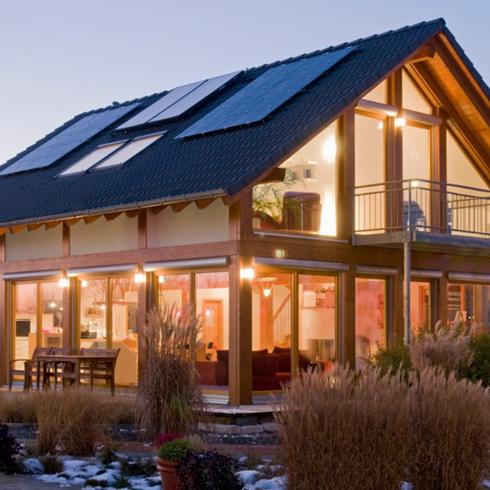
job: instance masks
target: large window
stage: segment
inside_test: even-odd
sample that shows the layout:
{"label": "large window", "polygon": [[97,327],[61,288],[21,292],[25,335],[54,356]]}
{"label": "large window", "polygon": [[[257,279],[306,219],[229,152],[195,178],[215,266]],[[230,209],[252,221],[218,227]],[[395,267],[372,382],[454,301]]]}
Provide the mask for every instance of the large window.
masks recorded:
{"label": "large window", "polygon": [[412,338],[416,338],[420,332],[429,330],[430,328],[430,282],[411,281],[410,286],[411,310],[411,328]]}
{"label": "large window", "polygon": [[[61,347],[63,342],[63,289],[58,286],[57,282],[20,282],[14,284],[14,319],[13,332],[12,359],[31,359],[37,346],[48,347]],[[16,368],[23,369],[23,363],[18,363]]]}
{"label": "large window", "polygon": [[379,232],[385,228],[385,211],[386,201],[384,192],[386,176],[386,117],[377,118],[356,114],[355,121],[355,184],[359,195],[356,200],[355,219],[356,230]]}
{"label": "large window", "polygon": [[337,232],[337,209],[336,204],[337,182],[337,123],[329,126],[293,155],[277,169],[272,173],[268,181],[255,186],[253,192],[254,228],[265,231],[283,231],[298,232],[331,236],[335,236]]}
{"label": "large window", "polygon": [[403,100],[402,102],[403,108],[422,113],[428,114],[432,114],[432,107],[426,98],[404,69],[402,72],[402,96]]}
{"label": "large window", "polygon": [[324,371],[329,371],[333,366],[333,362],[337,359],[336,350],[336,278],[332,276],[314,275],[307,275],[299,274],[298,279],[299,337],[299,347],[300,365],[304,365],[310,362],[316,363]]}
{"label": "large window", "polygon": [[252,384],[253,390],[275,390],[280,389],[281,383],[291,380],[291,374],[292,296],[292,275],[281,273],[260,274],[253,282],[252,295]]}
{"label": "large window", "polygon": [[458,284],[452,283],[448,285],[448,322],[453,325],[461,323],[472,328],[473,332],[490,332],[490,285],[472,284]]}
{"label": "large window", "polygon": [[115,371],[116,383],[124,385],[136,385],[138,380],[138,337],[137,333],[138,319],[138,285],[134,281],[133,276],[122,277],[105,277],[81,279],[79,283],[80,294],[79,321],[79,338],[80,348],[100,349],[109,348],[120,349]]}
{"label": "large window", "polygon": [[356,278],[356,287],[355,319],[356,339],[356,368],[362,368],[378,350],[386,345],[387,336],[386,325],[386,281],[383,279],[367,278]]}
{"label": "large window", "polygon": [[[196,357],[196,366],[200,379],[201,385],[216,390],[223,390],[227,389],[229,374],[229,279],[228,272],[215,272],[184,273],[176,274],[157,274],[158,294],[158,301],[160,305],[175,305],[178,309],[192,304],[202,323],[201,338],[201,344]],[[190,284],[194,285],[194,290]]]}

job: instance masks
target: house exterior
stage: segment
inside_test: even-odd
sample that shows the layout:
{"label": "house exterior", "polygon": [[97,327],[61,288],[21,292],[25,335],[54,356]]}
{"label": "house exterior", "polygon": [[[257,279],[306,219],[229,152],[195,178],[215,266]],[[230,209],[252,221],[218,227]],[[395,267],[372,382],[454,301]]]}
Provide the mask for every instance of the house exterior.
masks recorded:
{"label": "house exterior", "polygon": [[203,320],[203,345],[196,362],[204,392],[215,402],[236,405],[260,402],[312,361],[327,371],[334,361],[360,367],[379,347],[403,338],[407,341],[421,329],[462,320],[476,331],[490,329],[490,90],[440,18],[265,66],[218,77],[78,116],[0,167],[0,298],[0,383],[6,383],[9,360],[31,356],[35,346],[120,347],[115,380],[122,385],[136,385],[145,364],[143,339],[146,313],[151,307],[166,302],[182,306],[191,302]]}

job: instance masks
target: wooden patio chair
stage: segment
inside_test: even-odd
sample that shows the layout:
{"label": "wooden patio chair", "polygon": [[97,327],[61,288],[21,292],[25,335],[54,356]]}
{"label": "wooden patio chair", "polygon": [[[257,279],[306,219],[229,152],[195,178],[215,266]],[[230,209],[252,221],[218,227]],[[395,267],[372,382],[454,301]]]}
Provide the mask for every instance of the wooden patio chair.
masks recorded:
{"label": "wooden patio chair", "polygon": [[[49,355],[53,349],[50,347],[36,347],[34,351],[31,359],[14,359],[9,362],[9,390],[11,390],[14,376],[22,376],[24,381],[23,390],[28,391],[32,386],[32,378],[35,377],[38,390],[41,379],[41,374],[42,374],[38,360],[38,356]],[[24,369],[20,369],[15,366],[15,363],[23,362]]]}
{"label": "wooden patio chair", "polygon": [[[52,378],[56,389],[58,383],[58,379],[61,378],[62,379],[63,372],[67,366],[61,362],[53,362],[48,366],[44,369],[43,374],[43,381],[42,379],[43,386],[48,386]],[[72,353],[72,349],[69,347],[52,347],[50,354],[53,355],[68,355]]]}
{"label": "wooden patio chair", "polygon": [[120,349],[96,349],[84,348],[79,352],[82,356],[84,355],[97,357],[96,361],[91,360],[85,364],[82,360],[81,371],[81,379],[89,377],[90,387],[92,390],[94,385],[94,380],[103,380],[110,384],[111,390],[111,394],[114,395],[115,391],[115,372],[116,364]]}

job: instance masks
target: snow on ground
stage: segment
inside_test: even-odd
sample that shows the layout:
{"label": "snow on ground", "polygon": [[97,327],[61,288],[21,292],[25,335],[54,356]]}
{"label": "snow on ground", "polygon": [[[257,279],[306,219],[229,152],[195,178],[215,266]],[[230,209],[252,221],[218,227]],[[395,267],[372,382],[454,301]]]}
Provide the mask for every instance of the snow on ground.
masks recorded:
{"label": "snow on ground", "polygon": [[[63,472],[52,474],[44,474],[42,464],[37,458],[29,458],[24,460],[25,469],[35,478],[46,483],[51,483],[61,487],[69,487],[73,485],[82,485],[85,490],[114,490],[118,489],[137,490],[155,490],[160,488],[161,482],[159,474],[155,472],[152,476],[142,475],[126,476],[120,461],[115,461],[105,465],[93,458],[83,459],[78,459],[62,456]],[[245,490],[286,490],[286,476],[278,476],[284,469],[278,465],[270,465],[270,461],[264,461],[254,469],[238,471],[237,475],[243,484]],[[248,458],[240,458],[240,463],[245,464]]]}

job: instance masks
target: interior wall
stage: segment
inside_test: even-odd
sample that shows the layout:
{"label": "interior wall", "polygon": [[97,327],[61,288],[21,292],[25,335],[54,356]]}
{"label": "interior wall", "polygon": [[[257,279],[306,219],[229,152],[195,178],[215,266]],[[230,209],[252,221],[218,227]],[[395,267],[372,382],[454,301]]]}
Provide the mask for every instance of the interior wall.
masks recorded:
{"label": "interior wall", "polygon": [[138,249],[138,222],[137,218],[129,218],[124,215],[120,215],[116,219],[109,221],[102,217],[91,223],[87,224],[81,220],[70,228],[70,249],[72,255],[120,251]]}
{"label": "interior wall", "polygon": [[6,233],[6,257],[7,261],[35,259],[63,256],[62,241],[62,226],[60,225],[51,229],[39,228],[33,231],[29,231],[25,230],[16,234]]}
{"label": "interior wall", "polygon": [[225,241],[229,239],[228,222],[228,207],[220,200],[216,200],[206,208],[201,210],[197,208],[193,202],[181,211],[177,212],[172,210],[170,206],[166,208],[157,215],[148,212],[147,227],[147,241],[148,247],[156,247]]}

